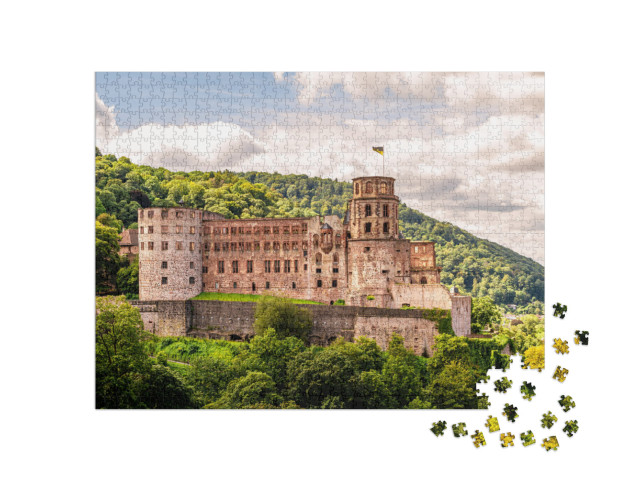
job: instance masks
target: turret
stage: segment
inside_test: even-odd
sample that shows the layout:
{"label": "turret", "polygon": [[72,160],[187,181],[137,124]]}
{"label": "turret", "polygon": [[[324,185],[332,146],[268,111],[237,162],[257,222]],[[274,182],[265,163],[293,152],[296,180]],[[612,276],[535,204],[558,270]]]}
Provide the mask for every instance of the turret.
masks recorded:
{"label": "turret", "polygon": [[351,239],[399,239],[398,220],[398,211],[399,199],[394,193],[394,178],[376,176],[374,177],[362,177],[353,179],[353,198],[350,202],[350,222],[349,229]]}

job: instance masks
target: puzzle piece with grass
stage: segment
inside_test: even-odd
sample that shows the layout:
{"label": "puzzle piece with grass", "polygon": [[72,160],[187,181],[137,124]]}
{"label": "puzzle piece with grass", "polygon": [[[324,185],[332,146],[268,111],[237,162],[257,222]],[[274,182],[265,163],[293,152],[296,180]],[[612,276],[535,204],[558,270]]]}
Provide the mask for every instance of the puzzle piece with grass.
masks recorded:
{"label": "puzzle piece with grass", "polygon": [[508,421],[515,422],[515,417],[516,419],[519,415],[517,413],[518,408],[510,404],[505,404],[503,413],[502,414],[507,417]]}
{"label": "puzzle piece with grass", "polygon": [[523,446],[527,446],[531,445],[535,443],[535,439],[533,434],[531,430],[528,430],[527,433],[521,433],[520,436]]}
{"label": "puzzle piece with grass", "polygon": [[562,406],[564,412],[568,412],[571,408],[575,408],[576,405],[571,396],[567,396],[563,395],[559,398],[561,399],[557,402]]}
{"label": "puzzle piece with grass", "polygon": [[466,429],[466,423],[460,423],[458,424],[453,424],[452,427],[453,433],[455,438],[456,437],[467,436],[468,434],[467,430]]}
{"label": "puzzle piece with grass", "polygon": [[579,429],[577,420],[572,420],[570,421],[566,421],[563,430],[567,435],[568,437],[572,437],[578,430]]}
{"label": "puzzle piece with grass", "polygon": [[537,388],[530,383],[526,381],[524,381],[522,385],[520,390],[523,396],[523,399],[526,399],[530,401],[536,395],[535,390]]}
{"label": "puzzle piece with grass", "polygon": [[506,392],[512,385],[512,381],[505,377],[503,377],[499,380],[494,381],[495,387],[494,391],[496,391],[502,393],[506,393]]}
{"label": "puzzle piece with grass", "polygon": [[447,425],[446,421],[440,421],[432,423],[433,427],[429,429],[437,436],[439,436],[443,435]]}
{"label": "puzzle piece with grass", "polygon": [[541,424],[543,428],[546,428],[551,429],[551,428],[558,419],[555,415],[553,415],[551,411],[548,411],[548,413],[542,415]]}

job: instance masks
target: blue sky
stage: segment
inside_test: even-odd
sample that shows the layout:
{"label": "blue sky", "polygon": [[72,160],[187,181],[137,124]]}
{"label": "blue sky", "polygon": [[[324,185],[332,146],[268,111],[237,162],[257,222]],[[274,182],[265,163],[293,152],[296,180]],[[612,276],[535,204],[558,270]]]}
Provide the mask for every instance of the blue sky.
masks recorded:
{"label": "blue sky", "polygon": [[[476,73],[275,72],[268,73],[96,73],[96,144],[103,152],[129,157],[133,162],[176,170],[249,170],[316,175],[345,181],[363,175],[390,175],[396,178],[397,191],[406,204],[438,219],[449,221],[479,236],[494,240],[543,263],[544,259],[544,74],[516,72]],[[370,149],[374,146],[385,146],[384,168],[381,157]]]}

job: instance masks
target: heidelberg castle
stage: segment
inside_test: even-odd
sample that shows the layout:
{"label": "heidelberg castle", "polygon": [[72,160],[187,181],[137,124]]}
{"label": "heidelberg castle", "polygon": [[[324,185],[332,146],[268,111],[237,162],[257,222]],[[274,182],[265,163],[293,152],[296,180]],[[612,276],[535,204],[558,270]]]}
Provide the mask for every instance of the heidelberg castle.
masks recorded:
{"label": "heidelberg castle", "polygon": [[410,307],[450,309],[457,335],[469,334],[471,308],[471,298],[449,290],[439,282],[441,268],[436,265],[434,242],[413,242],[402,237],[398,224],[399,197],[394,194],[394,178],[373,176],[353,179],[353,195],[343,220],[336,215],[290,218],[227,219],[216,213],[187,208],[141,208],[138,215],[139,275],[139,297],[141,301],[162,300],[188,300],[204,291],[211,292],[277,295],[332,304],[341,298],[347,305],[388,308]]}

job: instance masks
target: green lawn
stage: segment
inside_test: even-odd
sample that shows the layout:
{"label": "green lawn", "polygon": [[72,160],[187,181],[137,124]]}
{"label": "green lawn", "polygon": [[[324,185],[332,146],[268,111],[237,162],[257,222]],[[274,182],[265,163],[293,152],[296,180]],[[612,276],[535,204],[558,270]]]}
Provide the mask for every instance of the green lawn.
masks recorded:
{"label": "green lawn", "polygon": [[[228,293],[208,292],[204,292],[194,297],[190,300],[213,300],[224,301],[247,302],[256,302],[264,296],[258,295]],[[321,304],[323,303],[302,299],[286,298],[296,304]]]}

